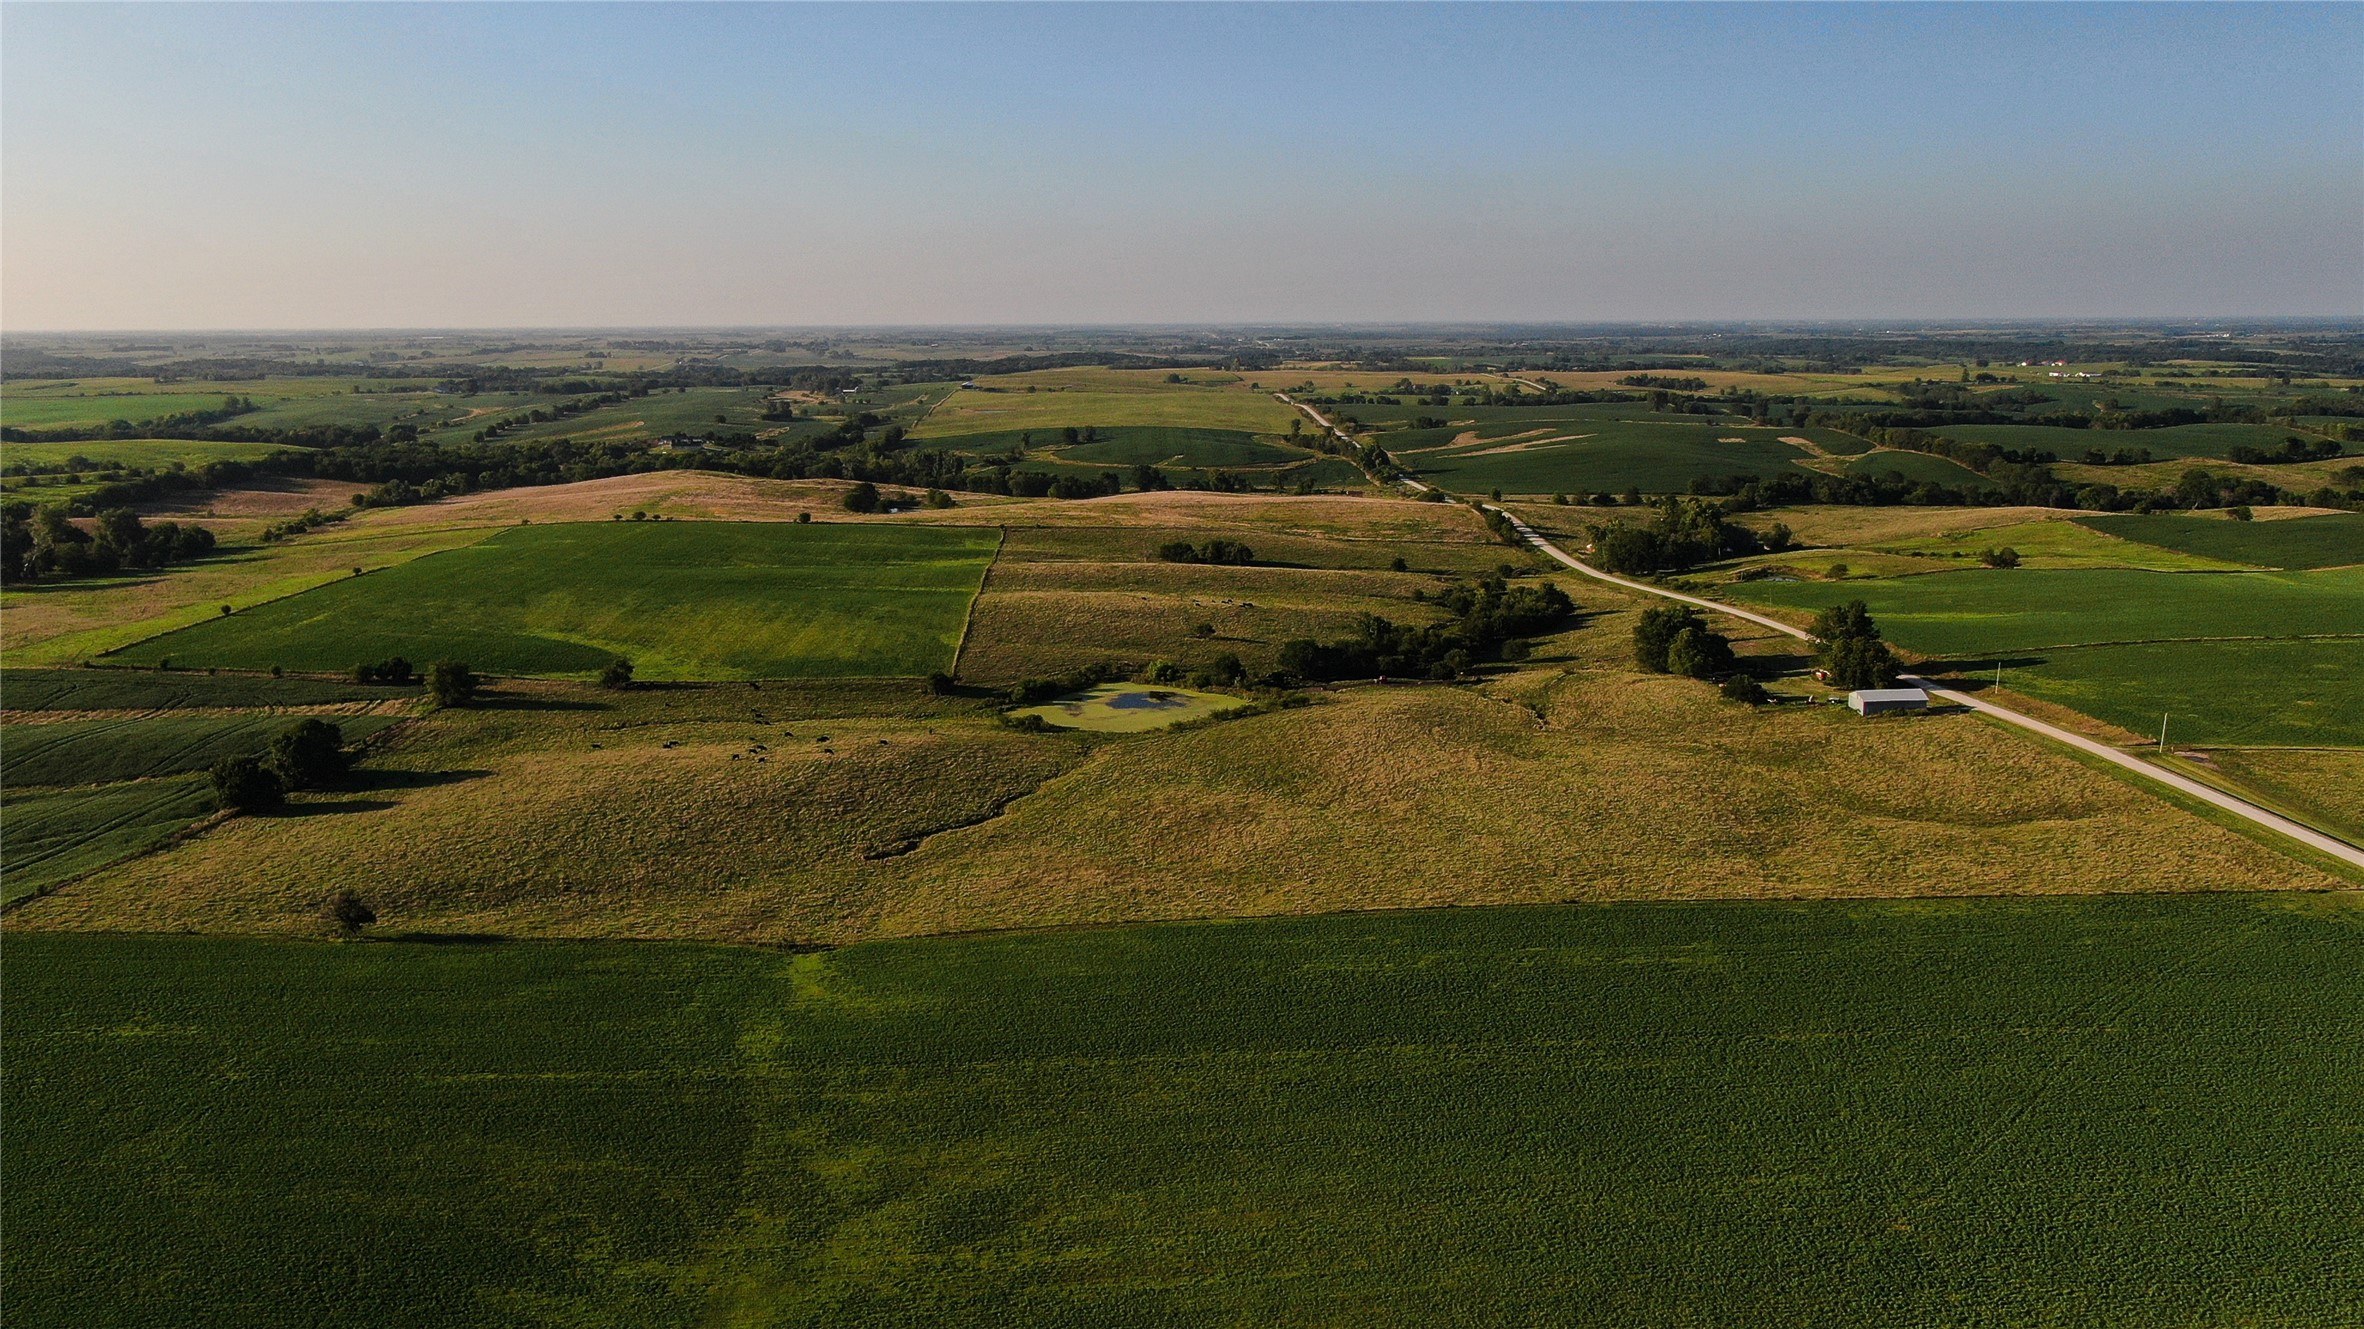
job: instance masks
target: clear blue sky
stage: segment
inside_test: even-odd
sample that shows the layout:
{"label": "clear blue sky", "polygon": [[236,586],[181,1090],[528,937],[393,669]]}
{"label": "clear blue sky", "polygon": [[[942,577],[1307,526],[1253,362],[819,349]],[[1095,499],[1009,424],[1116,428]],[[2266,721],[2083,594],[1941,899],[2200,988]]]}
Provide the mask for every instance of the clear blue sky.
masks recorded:
{"label": "clear blue sky", "polygon": [[0,321],[7,329],[2124,316],[2364,314],[2364,7],[2353,5],[1428,6],[50,5],[0,7]]}

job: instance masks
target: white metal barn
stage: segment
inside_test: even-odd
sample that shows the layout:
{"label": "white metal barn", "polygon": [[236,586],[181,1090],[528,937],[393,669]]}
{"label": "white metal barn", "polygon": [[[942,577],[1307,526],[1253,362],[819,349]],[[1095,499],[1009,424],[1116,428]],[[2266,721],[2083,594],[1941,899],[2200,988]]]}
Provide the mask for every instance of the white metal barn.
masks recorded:
{"label": "white metal barn", "polygon": [[1855,690],[1848,694],[1847,705],[1858,713],[1866,716],[1896,711],[1926,709],[1929,704],[1928,692],[1919,688]]}

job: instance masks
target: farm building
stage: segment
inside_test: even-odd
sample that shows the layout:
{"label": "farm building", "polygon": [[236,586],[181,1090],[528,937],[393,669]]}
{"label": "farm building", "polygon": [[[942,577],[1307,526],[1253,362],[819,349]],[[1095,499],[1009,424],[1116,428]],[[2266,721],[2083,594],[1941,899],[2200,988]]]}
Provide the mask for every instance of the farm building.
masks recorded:
{"label": "farm building", "polygon": [[1926,709],[1929,703],[1928,692],[1919,688],[1854,690],[1847,696],[1847,705],[1859,714],[1872,715],[1895,711]]}

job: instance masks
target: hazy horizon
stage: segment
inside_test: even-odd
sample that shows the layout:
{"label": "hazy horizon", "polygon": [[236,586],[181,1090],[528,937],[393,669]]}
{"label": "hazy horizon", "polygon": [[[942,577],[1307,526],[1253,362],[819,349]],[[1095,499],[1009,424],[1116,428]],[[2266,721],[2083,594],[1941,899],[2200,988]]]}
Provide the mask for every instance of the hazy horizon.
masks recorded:
{"label": "hazy horizon", "polygon": [[2354,318],[2364,311],[2364,17],[2356,6],[435,6],[58,6],[0,6],[0,326],[13,333],[733,330],[2242,322]]}

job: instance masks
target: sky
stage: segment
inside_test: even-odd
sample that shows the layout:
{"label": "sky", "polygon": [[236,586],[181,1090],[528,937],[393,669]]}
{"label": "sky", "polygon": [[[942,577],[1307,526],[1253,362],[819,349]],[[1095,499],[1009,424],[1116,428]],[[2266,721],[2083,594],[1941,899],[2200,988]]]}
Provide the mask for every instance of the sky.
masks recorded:
{"label": "sky", "polygon": [[0,330],[2092,318],[2364,316],[2364,5],[1038,5],[52,4],[0,3]]}

